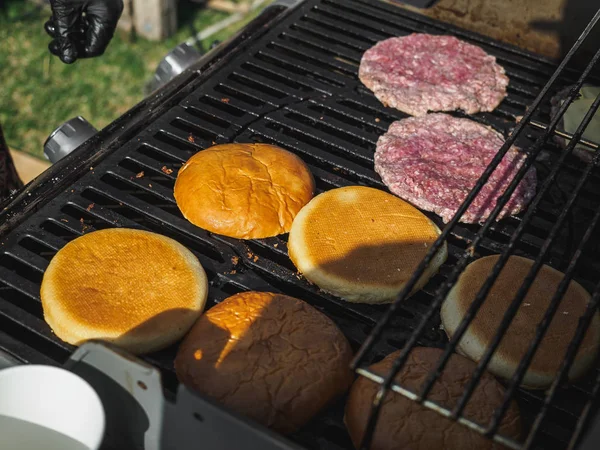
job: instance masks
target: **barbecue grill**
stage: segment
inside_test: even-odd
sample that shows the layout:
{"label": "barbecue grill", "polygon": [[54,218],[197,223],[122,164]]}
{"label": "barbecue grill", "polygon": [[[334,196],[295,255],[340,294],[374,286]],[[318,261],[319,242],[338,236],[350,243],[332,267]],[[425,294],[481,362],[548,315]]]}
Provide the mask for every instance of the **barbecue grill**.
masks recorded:
{"label": "barbecue grill", "polygon": [[[571,102],[600,56],[600,50],[582,73],[568,68],[568,62],[600,16],[596,15],[574,48],[560,65],[522,50],[415,14],[386,3],[360,0],[277,1],[235,37],[209,52],[195,65],[101,131],[5,203],[0,216],[0,348],[24,362],[62,365],[76,349],[56,338],[43,320],[39,292],[43,273],[53,255],[69,241],[89,231],[113,227],[129,227],[153,231],[176,239],[196,254],[210,278],[209,307],[238,292],[250,290],[281,292],[303,299],[333,319],[357,351],[353,366],[357,373],[381,385],[382,392],[395,391],[515,449],[578,449],[596,413],[600,383],[599,367],[581,382],[566,386],[564,380],[586,328],[600,300],[597,224],[600,220],[600,174],[596,171],[599,155],[588,165],[569,155],[600,103],[598,98],[574,136],[556,128],[569,102],[552,118],[549,99],[555,92],[572,85]],[[395,303],[385,306],[350,304],[322,292],[299,275],[287,256],[286,237],[242,241],[211,234],[190,224],[181,215],[172,196],[176,172],[191,155],[213,144],[231,142],[260,142],[276,144],[299,155],[310,166],[319,191],[355,184],[386,189],[372,168],[375,143],[393,121],[407,116],[381,105],[356,77],[361,54],[378,40],[414,32],[451,34],[482,47],[498,59],[510,78],[507,99],[492,113],[477,114],[472,119],[491,126],[508,137],[505,144],[451,222],[444,226],[436,215],[427,214],[444,231]],[[439,369],[455,349],[460,332],[449,342],[440,327],[439,306],[465,266],[474,259],[492,254],[502,255],[460,329],[464,331],[510,253],[531,258],[536,262],[503,321],[502,328],[476,370],[458,406],[451,411],[426,399],[439,371],[434,371],[418,393],[391,382],[413,346],[420,345],[446,349]],[[499,408],[488,423],[475,423],[462,417],[462,411],[493,352],[543,262],[566,273],[526,357],[507,387],[505,407],[513,397],[519,402],[527,438],[517,443],[496,432],[506,407]],[[554,384],[546,393],[519,389],[519,382],[571,279],[579,282],[594,295]],[[527,151],[528,158],[489,219],[482,225],[465,225],[457,221],[513,142]],[[342,398],[288,440],[305,448],[332,449],[353,448],[342,421],[344,402]],[[530,165],[535,165],[540,180],[536,198],[523,214],[497,222],[493,220]],[[174,347],[142,358],[160,371],[165,395],[170,399],[179,387],[173,369]],[[405,298],[444,239],[448,244],[448,260],[422,291]],[[398,349],[403,349],[393,371],[383,378],[367,370],[369,364]],[[371,418],[362,447],[368,448],[380,405],[374,398]],[[256,425],[239,420],[282,448],[293,448]],[[572,142],[564,151],[552,140],[553,135],[567,136]],[[215,405],[213,413],[230,415]],[[594,150],[597,143],[584,142]]]}

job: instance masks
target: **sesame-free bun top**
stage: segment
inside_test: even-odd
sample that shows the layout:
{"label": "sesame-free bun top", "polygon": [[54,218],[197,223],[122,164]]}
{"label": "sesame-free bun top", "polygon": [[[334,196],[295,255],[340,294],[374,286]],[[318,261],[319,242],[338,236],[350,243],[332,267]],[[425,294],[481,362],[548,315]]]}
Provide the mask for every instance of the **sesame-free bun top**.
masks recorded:
{"label": "sesame-free bun top", "polygon": [[263,292],[245,292],[230,297],[213,307],[197,321],[181,344],[175,360],[175,370],[180,382],[205,395],[213,398],[228,408],[282,433],[290,433],[296,431],[333,400],[344,393],[352,382],[353,376],[350,366],[352,350],[344,335],[329,318],[305,302],[285,295]]}
{"label": "sesame-free bun top", "polygon": [[78,345],[90,339],[99,339],[113,343],[135,354],[149,353],[166,347],[183,337],[202,312],[207,298],[208,286],[206,275],[198,259],[186,248],[174,240],[161,235],[141,230],[115,228],[91,232],[73,240],[56,253],[44,274],[41,289],[41,296],[44,318],[57,336],[68,344]]}
{"label": "sesame-free bun top", "polygon": [[[418,210],[400,198],[377,189],[359,186],[351,186],[331,190],[316,196],[299,213],[293,223],[288,242],[289,256],[300,272],[309,280],[324,290],[351,302],[384,303],[393,301],[402,289],[441,232],[434,223]],[[418,290],[436,273],[447,257],[447,248],[445,242],[413,290]]]}
{"label": "sesame-free bun top", "polygon": [[[486,438],[481,434],[413,400],[389,390],[382,404],[370,450],[498,450],[506,448]],[[450,410],[457,405],[476,367],[475,363],[457,354],[452,354],[441,374],[426,398]],[[380,385],[361,376],[353,383],[346,405],[344,421],[355,447],[359,448],[367,425],[372,403]],[[495,411],[503,402],[505,390],[491,374],[484,372],[462,414],[465,418],[485,426],[490,422]],[[416,347],[410,352],[405,365],[395,378],[396,384],[418,393],[427,378],[435,368],[444,351],[436,348]],[[518,441],[521,433],[520,413],[516,402],[512,401],[499,428],[499,434]],[[370,371],[384,377],[388,374],[401,351],[396,351],[370,367]]]}
{"label": "sesame-free bun top", "polygon": [[[544,264],[535,279],[488,365],[488,370],[502,378],[510,379],[533,341],[538,326],[545,314],[564,274]],[[523,387],[536,388],[545,388],[551,385],[564,358],[569,343],[573,340],[580,317],[584,314],[590,298],[589,294],[577,281],[571,281],[522,381]],[[497,331],[501,321],[533,264],[532,260],[517,256],[511,256],[503,268],[483,304],[458,344],[457,350],[474,361],[480,360]],[[449,336],[453,335],[484,282],[499,259],[499,254],[479,259],[468,265],[449,294],[441,309],[441,318],[446,332]],[[569,379],[576,379],[585,373],[594,362],[600,343],[600,316],[596,313],[582,342],[569,373]]]}
{"label": "sesame-free bun top", "polygon": [[251,239],[271,237],[288,232],[297,213],[313,196],[315,188],[314,179],[305,163],[296,155],[273,145],[236,143],[213,146],[192,156],[179,171],[174,188],[174,195],[178,206],[184,217],[193,224],[211,232],[240,239]]}

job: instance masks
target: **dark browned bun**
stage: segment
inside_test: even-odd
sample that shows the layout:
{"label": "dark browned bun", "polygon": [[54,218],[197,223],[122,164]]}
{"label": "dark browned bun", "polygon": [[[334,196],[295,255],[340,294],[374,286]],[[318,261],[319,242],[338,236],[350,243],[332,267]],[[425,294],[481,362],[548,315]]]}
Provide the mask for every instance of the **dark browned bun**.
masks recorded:
{"label": "dark browned bun", "polygon": [[[400,394],[390,391],[384,400],[371,445],[371,450],[497,450],[505,447],[486,438],[481,434],[426,407]],[[464,392],[476,366],[472,361],[454,353],[427,398],[449,409],[454,407]],[[360,376],[352,386],[346,406],[345,423],[355,447],[359,448],[371,410],[371,405],[380,385]],[[485,426],[490,422],[496,408],[502,404],[505,391],[490,373],[484,373],[463,413],[464,417]],[[429,374],[434,370],[443,351],[435,348],[416,347],[412,350],[406,363],[395,379],[398,384],[415,392],[419,390]],[[518,441],[521,431],[520,416],[517,404],[512,402],[499,429],[500,434]],[[386,376],[401,351],[397,351],[370,367],[371,371],[382,376]]]}
{"label": "dark browned bun", "polygon": [[175,362],[175,369],[180,382],[201,393],[215,399],[225,406],[279,432],[288,433],[296,431],[333,400],[349,388],[353,377],[350,368],[352,350],[344,335],[330,319],[305,302],[285,295],[259,292],[246,292],[230,297],[212,308],[198,320],[180,346]]}

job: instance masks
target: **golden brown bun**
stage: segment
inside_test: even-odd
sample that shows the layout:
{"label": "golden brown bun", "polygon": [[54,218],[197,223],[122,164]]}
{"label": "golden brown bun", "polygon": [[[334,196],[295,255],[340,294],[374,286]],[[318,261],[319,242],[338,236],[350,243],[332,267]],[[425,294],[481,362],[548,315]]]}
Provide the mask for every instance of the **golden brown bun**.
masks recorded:
{"label": "golden brown bun", "polygon": [[[289,235],[288,248],[290,258],[301,273],[308,279],[324,290],[352,302],[384,303],[393,301],[402,289],[441,232],[437,226],[413,206],[395,196],[374,188],[351,186],[331,190],[317,196],[306,205],[296,217]],[[421,289],[438,270],[448,256],[445,242],[413,290]]]}
{"label": "golden brown bun", "polygon": [[139,230],[116,228],[92,232],[75,239],[62,248],[52,259],[44,275],[41,287],[41,298],[45,320],[59,338],[70,344],[79,345],[89,339],[101,339],[115,344],[135,354],[147,353],[159,350],[177,341],[187,332],[203,311],[207,296],[208,286],[206,275],[197,258],[187,249],[176,241],[158,234]]}
{"label": "golden brown bun", "polygon": [[[542,319],[563,276],[560,272],[548,266],[542,267],[488,366],[488,370],[502,378],[510,379],[534,338],[537,326]],[[552,383],[577,328],[579,319],[586,309],[590,296],[586,290],[576,282],[572,281],[522,381],[523,386],[533,388],[546,388]],[[505,313],[533,264],[533,260],[511,255],[482,306],[457,347],[460,352],[474,361],[479,361],[497,330]],[[495,255],[476,260],[467,267],[449,294],[441,309],[442,322],[448,335],[452,336],[485,280],[500,257]],[[589,369],[596,357],[600,343],[600,316],[596,314],[585,336],[569,374],[569,379],[575,379]]]}
{"label": "golden brown bun", "polygon": [[288,232],[297,213],[313,196],[315,187],[313,177],[305,163],[296,155],[277,147],[264,144],[225,144],[211,147],[192,156],[179,171],[174,189],[174,195],[178,206],[185,218],[195,225],[214,233],[242,239],[251,239],[271,237]]}
{"label": "golden brown bun", "polygon": [[[390,391],[386,395],[376,427],[370,450],[491,450],[505,448],[499,444],[487,439],[480,434],[400,394]],[[476,365],[462,356],[453,354],[444,370],[427,398],[449,409],[454,407],[463,393]],[[360,376],[352,386],[346,406],[345,422],[354,445],[358,449],[362,439],[370,412],[373,399],[380,385]],[[464,411],[463,417],[485,426],[492,418],[495,409],[503,403],[504,389],[490,374],[484,373]],[[417,393],[428,375],[434,368],[443,352],[439,349],[420,347],[416,347],[410,353],[406,364],[395,379],[398,384]],[[498,432],[503,436],[518,440],[520,436],[520,417],[517,405],[514,401],[510,406]],[[372,372],[385,376],[390,370],[400,351],[396,351],[371,367]]]}
{"label": "golden brown bun", "polygon": [[224,405],[282,433],[293,433],[336,397],[344,393],[350,386],[353,376],[349,367],[353,352],[345,337],[330,319],[303,301],[285,295],[257,292],[247,292],[230,297],[212,308],[199,319],[181,345],[175,360],[175,368],[179,381],[203,394],[214,398]]}

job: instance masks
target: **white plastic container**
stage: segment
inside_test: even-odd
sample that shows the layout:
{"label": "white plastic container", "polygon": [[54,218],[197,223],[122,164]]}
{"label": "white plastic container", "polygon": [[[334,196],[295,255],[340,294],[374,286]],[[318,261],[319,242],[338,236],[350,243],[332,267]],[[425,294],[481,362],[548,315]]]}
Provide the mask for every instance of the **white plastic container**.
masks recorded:
{"label": "white plastic container", "polygon": [[55,450],[98,450],[102,442],[105,428],[105,415],[101,400],[94,389],[82,378],[67,370],[55,367],[42,365],[22,365],[0,370],[0,431],[1,449],[6,450],[29,450],[34,449]]}

